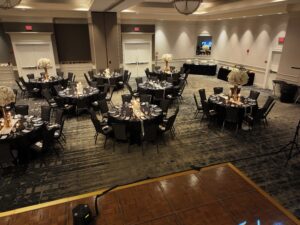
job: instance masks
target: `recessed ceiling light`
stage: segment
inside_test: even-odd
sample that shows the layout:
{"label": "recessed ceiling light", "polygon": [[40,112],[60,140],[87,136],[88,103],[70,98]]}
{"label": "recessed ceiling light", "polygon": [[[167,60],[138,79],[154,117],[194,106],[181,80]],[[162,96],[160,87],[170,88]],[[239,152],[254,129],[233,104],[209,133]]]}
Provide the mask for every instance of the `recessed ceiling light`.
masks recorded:
{"label": "recessed ceiling light", "polygon": [[86,8],[74,8],[75,11],[88,11],[90,9]]}
{"label": "recessed ceiling light", "polygon": [[262,16],[264,15],[259,14],[261,15],[257,15],[261,17]]}
{"label": "recessed ceiling light", "polygon": [[128,9],[124,9],[126,10],[122,10],[121,12],[128,13],[136,13],[136,11]]}
{"label": "recessed ceiling light", "polygon": [[192,14],[194,15],[200,15],[208,13],[204,11],[200,12],[197,12],[197,11]]}
{"label": "recessed ceiling light", "polygon": [[279,15],[284,14],[282,12],[278,12],[280,13],[276,13]]}
{"label": "recessed ceiling light", "polygon": [[246,18],[246,16],[243,16],[243,18]]}
{"label": "recessed ceiling light", "polygon": [[13,8],[20,9],[25,9],[23,10],[28,9],[32,9],[32,7],[30,6],[20,5],[18,5]]}
{"label": "recessed ceiling light", "polygon": [[287,0],[272,0],[272,2],[282,2]]}

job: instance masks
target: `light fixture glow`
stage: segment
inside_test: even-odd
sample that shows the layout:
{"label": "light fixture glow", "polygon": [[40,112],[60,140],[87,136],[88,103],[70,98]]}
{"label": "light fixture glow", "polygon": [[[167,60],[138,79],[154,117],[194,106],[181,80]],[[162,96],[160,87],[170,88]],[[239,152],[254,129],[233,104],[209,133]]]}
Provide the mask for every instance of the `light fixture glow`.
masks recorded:
{"label": "light fixture glow", "polygon": [[32,9],[32,7],[30,6],[22,5],[18,5],[13,8],[20,9]]}

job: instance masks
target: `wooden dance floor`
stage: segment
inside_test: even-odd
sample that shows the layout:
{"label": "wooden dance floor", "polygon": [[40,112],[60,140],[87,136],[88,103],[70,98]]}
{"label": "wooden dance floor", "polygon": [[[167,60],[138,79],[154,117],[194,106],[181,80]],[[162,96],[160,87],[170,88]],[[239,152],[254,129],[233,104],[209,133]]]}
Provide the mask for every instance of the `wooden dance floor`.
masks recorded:
{"label": "wooden dance floor", "polygon": [[[237,225],[241,224],[252,225],[285,225],[300,224],[296,218],[277,203],[273,199],[260,189],[231,164],[222,164],[222,165],[205,168],[200,171],[190,171],[163,177],[121,187],[101,197],[98,203],[101,215],[95,219],[93,224],[110,225],[226,225]],[[72,210],[77,204],[84,203],[88,204],[94,213],[94,197],[97,193],[96,192],[83,195],[16,210],[4,213],[0,213],[0,225],[31,225],[35,224],[44,225],[69,225],[73,224],[72,217]]]}

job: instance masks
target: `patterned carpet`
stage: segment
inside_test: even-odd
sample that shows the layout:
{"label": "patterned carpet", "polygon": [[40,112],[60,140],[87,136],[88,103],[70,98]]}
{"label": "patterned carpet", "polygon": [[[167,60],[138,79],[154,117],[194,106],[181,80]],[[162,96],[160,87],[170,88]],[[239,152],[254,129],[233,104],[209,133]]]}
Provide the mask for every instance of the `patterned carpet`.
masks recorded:
{"label": "patterned carpet", "polygon": [[[77,119],[73,118],[66,121],[64,130],[67,140],[65,147],[58,158],[54,153],[49,153],[42,158],[33,159],[27,167],[18,167],[8,166],[2,173],[0,180],[0,211],[4,211],[61,198],[94,191],[104,187],[132,182],[147,177],[155,177],[190,169],[191,165],[200,166],[206,166],[226,162],[231,162],[246,174],[261,187],[273,196],[284,206],[300,218],[300,155],[292,160],[288,166],[284,168],[284,153],[262,156],[267,153],[273,153],[277,151],[292,139],[300,114],[300,105],[285,104],[278,101],[269,117],[269,126],[265,128],[261,126],[251,132],[240,130],[236,136],[229,125],[222,133],[219,126],[208,127],[206,121],[200,122],[200,118],[194,118],[195,105],[192,94],[200,88],[206,88],[207,95],[211,94],[213,86],[223,86],[227,92],[230,85],[213,77],[197,76],[190,76],[184,95],[184,99],[180,106],[180,111],[175,124],[176,130],[176,135],[174,139],[166,135],[166,146],[162,141],[159,145],[159,154],[157,154],[155,146],[149,143],[143,157],[140,146],[133,145],[129,154],[126,144],[116,144],[116,152],[112,152],[112,142],[108,140],[107,149],[102,148],[104,140],[101,136],[95,146],[94,141],[94,128],[88,116],[83,115]],[[31,112],[38,114],[40,105],[45,104],[43,100],[19,100],[20,104],[26,102],[30,104]],[[271,92],[266,90],[260,90],[259,105],[262,105]],[[119,90],[112,99],[115,104],[121,101],[120,96],[123,92]],[[245,86],[241,92],[247,97],[250,88]]]}

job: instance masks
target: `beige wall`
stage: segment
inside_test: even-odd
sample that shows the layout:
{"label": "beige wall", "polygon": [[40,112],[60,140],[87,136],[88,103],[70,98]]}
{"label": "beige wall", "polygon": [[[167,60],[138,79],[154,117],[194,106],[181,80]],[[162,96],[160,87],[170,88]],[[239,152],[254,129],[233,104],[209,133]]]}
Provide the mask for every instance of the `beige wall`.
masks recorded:
{"label": "beige wall", "polygon": [[299,67],[300,69],[300,52],[299,48],[300,34],[300,17],[299,13],[295,13],[290,16],[287,31],[285,42],[283,49],[278,71],[278,78],[287,81],[287,82],[296,84],[300,85],[300,70],[293,69],[290,67]]}

